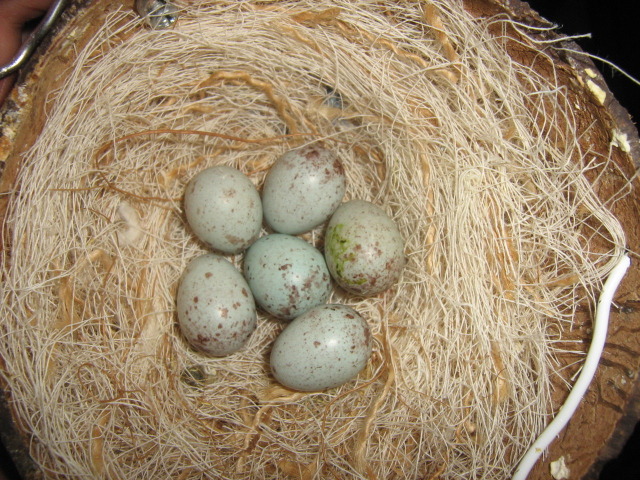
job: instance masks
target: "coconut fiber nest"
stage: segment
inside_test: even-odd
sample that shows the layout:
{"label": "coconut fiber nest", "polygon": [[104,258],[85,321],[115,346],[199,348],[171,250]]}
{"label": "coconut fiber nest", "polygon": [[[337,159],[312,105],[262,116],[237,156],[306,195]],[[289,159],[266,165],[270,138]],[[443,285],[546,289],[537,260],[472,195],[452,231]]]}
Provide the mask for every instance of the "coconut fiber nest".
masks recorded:
{"label": "coconut fiber nest", "polygon": [[[640,314],[637,310],[640,276],[635,260],[639,247],[638,134],[588,56],[520,1],[183,1],[176,2],[178,21],[169,29],[155,29],[135,12],[131,1],[73,1],[22,75],[0,114],[2,257],[0,373],[4,395],[3,435],[25,478],[211,479],[496,479],[511,478],[521,458],[558,411],[576,380],[592,338],[595,307],[606,277],[626,254],[633,262],[615,296],[605,348],[593,382],[568,425],[539,460],[528,478],[594,478],[603,462],[617,453],[637,417]],[[297,392],[281,386],[270,374],[270,345],[286,324],[260,311],[257,327],[244,349],[225,357],[209,357],[193,349],[179,331],[175,309],[177,283],[188,261],[207,250],[186,225],[182,200],[186,183],[200,170],[218,164],[241,169],[260,190],[268,169],[286,150],[317,143],[336,151],[346,173],[346,200],[363,198],[384,209],[403,235],[406,264],[399,282],[385,292],[366,298],[334,288],[329,302],[350,305],[364,317],[373,335],[373,353],[363,372],[342,386],[318,392]],[[322,225],[301,237],[322,250],[325,231]],[[225,257],[241,268],[243,253]]]}

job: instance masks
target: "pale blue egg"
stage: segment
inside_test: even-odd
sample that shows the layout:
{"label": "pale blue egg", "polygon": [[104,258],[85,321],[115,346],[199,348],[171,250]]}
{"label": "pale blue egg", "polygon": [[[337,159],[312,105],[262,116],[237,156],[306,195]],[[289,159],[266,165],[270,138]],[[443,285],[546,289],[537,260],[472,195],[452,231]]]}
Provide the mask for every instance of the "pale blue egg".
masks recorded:
{"label": "pale blue egg", "polygon": [[177,293],[177,312],[180,328],[184,336],[194,348],[213,356],[223,356],[235,352],[244,346],[250,337],[256,326],[256,308],[249,286],[239,271],[228,261],[219,255],[206,254],[195,258],[187,266],[180,280]]}
{"label": "pale blue egg", "polygon": [[251,180],[238,170],[227,166],[215,166],[199,172],[188,184],[185,191],[184,202],[185,213],[189,225],[197,237],[214,250],[224,253],[237,253],[247,248],[258,237],[262,224],[262,206],[260,196]]}
{"label": "pale blue egg", "polygon": [[346,290],[361,295],[375,295],[393,286],[399,279],[405,263],[403,238],[396,224],[380,207],[363,200],[352,200],[341,205],[332,216],[328,224],[325,238],[324,251],[327,264],[332,276],[339,285]]}
{"label": "pale blue egg", "polygon": [[277,381],[291,389],[303,391],[317,391],[339,386],[354,378],[366,366],[372,351],[372,340],[370,330],[365,320],[353,308],[343,305],[330,304],[316,307],[295,319],[281,332],[274,343],[270,358],[271,370]]}
{"label": "pale blue egg", "polygon": [[286,152],[271,168],[265,179],[262,195],[265,222],[276,232],[295,235],[309,231],[325,222],[340,204],[345,192],[345,176],[343,167],[335,152],[318,145],[311,145]]}
{"label": "pale blue egg", "polygon": [[267,312],[281,319],[292,319],[313,307],[326,302],[331,292],[330,276],[322,253],[309,243],[297,237],[283,234],[272,234],[260,238],[247,250],[244,260],[243,272],[258,305]]}

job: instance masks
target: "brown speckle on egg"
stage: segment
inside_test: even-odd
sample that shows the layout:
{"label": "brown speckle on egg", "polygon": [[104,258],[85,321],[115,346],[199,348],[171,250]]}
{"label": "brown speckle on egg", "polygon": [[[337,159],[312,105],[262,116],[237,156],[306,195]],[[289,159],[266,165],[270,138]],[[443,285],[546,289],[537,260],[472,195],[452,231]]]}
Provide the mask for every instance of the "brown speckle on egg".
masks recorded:
{"label": "brown speckle on egg", "polygon": [[289,235],[279,234],[270,234],[259,239],[246,252],[244,260],[244,273],[258,305],[265,311],[281,319],[290,320],[319,304],[325,303],[331,292],[330,276],[321,252],[303,239]]}
{"label": "brown speckle on egg", "polygon": [[380,207],[362,200],[352,200],[341,205],[328,223],[324,249],[326,261],[332,276],[341,287],[350,292],[362,295],[375,295],[393,286],[399,279],[405,263],[404,251],[404,241],[396,224]]}
{"label": "brown speckle on egg", "polygon": [[248,294],[249,288],[239,271],[228,261],[222,257],[212,254],[206,254],[196,258],[188,264],[178,286],[177,299],[177,306],[179,326],[186,339],[197,349],[205,353],[216,356],[228,355],[238,350],[243,346],[256,324],[256,312],[253,297]]}
{"label": "brown speckle on egg", "polygon": [[315,391],[339,386],[355,377],[365,366],[370,356],[372,348],[368,326],[363,318],[350,307],[342,305],[321,305],[314,308],[292,321],[281,333],[275,341],[271,355],[271,370],[276,379],[285,386],[294,390]]}
{"label": "brown speckle on egg", "polygon": [[343,167],[335,152],[319,145],[309,145],[287,152],[275,162],[265,179],[262,195],[263,210],[266,222],[276,232],[295,235],[309,231],[326,221],[342,201],[345,191],[346,180]]}
{"label": "brown speckle on egg", "polygon": [[193,233],[208,246],[223,253],[237,253],[247,248],[258,235],[262,225],[262,205],[259,194],[251,180],[238,170],[224,165],[220,165],[200,171],[190,182],[185,189],[184,204],[185,215]]}

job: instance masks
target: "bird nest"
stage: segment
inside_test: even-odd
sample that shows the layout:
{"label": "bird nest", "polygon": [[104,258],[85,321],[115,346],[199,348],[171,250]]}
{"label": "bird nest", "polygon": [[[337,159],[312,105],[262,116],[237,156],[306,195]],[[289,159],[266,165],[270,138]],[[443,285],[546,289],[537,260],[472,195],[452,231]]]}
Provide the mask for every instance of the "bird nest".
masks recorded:
{"label": "bird nest", "polygon": [[[475,16],[459,2],[322,1],[309,2],[179,2],[180,19],[171,30],[152,30],[127,7],[99,8],[90,36],[72,29],[70,41],[82,39],[71,63],[48,92],[46,121],[23,157],[6,207],[1,340],[2,371],[15,417],[31,439],[30,455],[49,478],[261,478],[506,479],[566,392],[584,350],[579,312],[590,309],[607,273],[625,251],[624,228],[610,210],[629,190],[603,195],[598,186],[607,171],[627,178],[614,161],[620,145],[601,150],[590,147],[601,126],[583,122],[572,90],[552,53],[561,42],[538,40],[551,29],[533,28],[504,15]],[[244,349],[225,358],[208,357],[190,348],[177,327],[175,304],[177,282],[188,261],[206,250],[186,226],[181,200],[186,183],[202,168],[225,164],[243,171],[260,190],[266,171],[285,150],[318,141],[338,152],[347,176],[346,199],[363,198],[382,207],[395,220],[405,239],[406,268],[397,286],[369,299],[334,290],[330,302],[349,304],[366,318],[374,336],[373,358],[357,378],[340,387],[312,394],[286,390],[270,376],[267,355],[283,323],[261,312],[255,332]],[[323,226],[303,237],[322,249]],[[585,88],[585,105],[598,102]],[[226,257],[239,267],[243,254]]]}

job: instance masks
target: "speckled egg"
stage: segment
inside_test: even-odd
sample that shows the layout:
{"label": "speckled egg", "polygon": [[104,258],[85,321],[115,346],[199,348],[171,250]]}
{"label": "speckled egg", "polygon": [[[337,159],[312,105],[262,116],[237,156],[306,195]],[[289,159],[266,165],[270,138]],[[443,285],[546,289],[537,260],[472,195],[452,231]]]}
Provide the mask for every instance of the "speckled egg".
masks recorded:
{"label": "speckled egg", "polygon": [[224,356],[235,352],[243,347],[256,327],[256,307],[248,285],[239,271],[228,261],[219,255],[207,254],[195,258],[187,266],[181,278],[177,293],[177,312],[180,328],[184,336],[194,348],[213,356]]}
{"label": "speckled egg", "polygon": [[185,191],[184,202],[185,213],[188,223],[195,235],[211,248],[223,253],[237,253],[247,248],[258,236],[262,225],[262,206],[260,196],[251,180],[238,170],[227,166],[215,166],[199,172],[188,184]]}
{"label": "speckled egg", "polygon": [[283,330],[274,343],[270,359],[271,370],[277,381],[291,389],[303,391],[316,391],[339,386],[354,378],[366,365],[372,350],[372,341],[369,328],[365,320],[353,309],[344,305],[329,304],[315,307],[294,320]]}
{"label": "speckled egg", "polygon": [[265,179],[262,195],[263,207],[265,221],[274,231],[294,235],[309,231],[326,221],[340,204],[345,192],[345,176],[343,167],[335,152],[318,145],[311,145],[286,152],[271,168]]}
{"label": "speckled egg", "polygon": [[247,250],[244,260],[243,271],[257,304],[265,311],[281,319],[290,320],[315,306],[326,302],[331,292],[330,275],[321,252],[313,246],[300,238],[283,234],[271,234],[260,238]]}
{"label": "speckled egg", "polygon": [[405,264],[404,241],[395,222],[379,207],[369,202],[361,200],[352,200],[341,205],[330,219],[327,228],[324,249],[326,261],[332,276],[341,287],[350,292],[360,295],[374,295],[388,289],[398,281]]}

